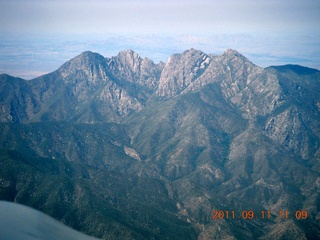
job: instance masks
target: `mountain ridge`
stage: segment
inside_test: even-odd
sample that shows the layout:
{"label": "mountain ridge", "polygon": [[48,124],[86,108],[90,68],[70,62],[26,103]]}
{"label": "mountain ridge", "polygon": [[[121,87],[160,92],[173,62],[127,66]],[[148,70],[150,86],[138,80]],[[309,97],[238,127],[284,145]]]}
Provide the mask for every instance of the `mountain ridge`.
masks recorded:
{"label": "mountain ridge", "polygon": [[[230,96],[245,87],[246,72],[252,68],[256,68],[260,72],[268,71],[271,67],[264,70],[254,65],[240,53],[232,49],[226,50],[223,54],[215,56],[210,56],[198,50],[190,49],[181,54],[184,58],[189,59],[190,63],[183,68],[187,69],[192,69],[199,72],[187,73],[192,78],[181,75],[174,76],[172,70],[170,70],[170,59],[181,55],[173,54],[165,65],[157,65],[147,58],[143,59],[132,50],[122,51],[116,57],[106,58],[99,54],[88,51],[81,54],[62,65],[58,70],[37,78],[28,81],[28,91],[39,88],[42,94],[37,96],[27,96],[35,101],[34,105],[38,107],[39,103],[54,97],[51,93],[59,88],[61,93],[67,95],[68,102],[74,102],[74,107],[80,108],[79,104],[87,99],[88,95],[101,94],[99,104],[103,105],[106,98],[114,101],[114,106],[106,106],[112,113],[121,103],[121,93],[124,93],[124,98],[132,102],[128,106],[124,106],[125,110],[119,111],[111,116],[112,121],[121,119],[116,115],[125,116],[129,114],[133,111],[141,110],[147,101],[154,96],[169,98],[176,94],[168,92],[166,90],[182,92],[192,91],[213,81],[221,81],[221,78],[230,78],[222,84],[226,84],[225,95]],[[228,63],[227,61],[241,61],[243,68],[246,64],[249,69],[231,69],[232,63]],[[68,119],[68,115],[62,113],[57,116],[48,117],[58,120]],[[126,60],[129,56],[134,56],[137,62],[135,67]],[[27,113],[22,122],[28,121],[33,118],[32,113]],[[110,96],[105,96],[106,90],[112,92],[117,92],[117,94]],[[31,112],[38,111],[35,106],[32,106]],[[179,74],[186,70],[180,69],[175,71]],[[66,89],[61,86],[60,81],[64,81]],[[151,69],[149,72],[142,69]],[[139,79],[136,83],[133,79]],[[235,76],[239,79],[235,81]],[[253,80],[248,79],[249,83]],[[95,100],[92,104],[96,105]],[[182,65],[179,63],[173,65]],[[193,67],[189,64],[195,64]],[[104,85],[106,89],[102,90]],[[93,113],[87,113],[89,116]],[[119,71],[115,69],[123,69]],[[52,105],[48,107],[56,107]]]}
{"label": "mountain ridge", "polygon": [[[320,71],[291,66],[261,68],[235,50],[229,49],[220,55],[211,55],[195,49],[191,49],[172,55],[166,63],[156,64],[130,50],[120,52],[117,56],[106,58],[97,53],[85,52],[67,62],[54,72],[28,81],[0,74],[0,130],[1,171],[0,192],[1,199],[23,203],[41,210],[77,229],[100,238],[143,239],[281,239],[285,237],[293,239],[315,239],[320,236],[319,208],[320,164]],[[212,219],[213,209],[237,213],[235,218]],[[254,211],[256,219],[243,219],[243,211]],[[309,213],[307,219],[297,219],[295,213],[303,210]],[[290,211],[290,219],[279,218],[279,212]],[[262,220],[260,212],[270,211],[270,218]],[[47,187],[53,188],[50,194],[45,194]],[[42,177],[47,181],[40,184]]]}

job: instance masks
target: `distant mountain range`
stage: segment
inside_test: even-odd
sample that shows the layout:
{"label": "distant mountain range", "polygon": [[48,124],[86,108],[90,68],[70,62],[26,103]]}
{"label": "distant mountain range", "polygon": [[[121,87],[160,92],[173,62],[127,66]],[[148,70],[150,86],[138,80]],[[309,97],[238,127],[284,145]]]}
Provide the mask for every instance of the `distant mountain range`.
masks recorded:
{"label": "distant mountain range", "polygon": [[121,52],[116,56],[107,59],[97,53],[85,52],[65,63],[56,71],[28,81],[3,74],[0,77],[0,199],[24,204],[37,209],[80,231],[99,238],[116,239],[320,239],[320,71],[296,65],[274,66],[263,68],[255,65],[237,51],[229,49],[220,55],[212,55],[193,49],[172,55],[165,63],[156,64],[131,50]]}

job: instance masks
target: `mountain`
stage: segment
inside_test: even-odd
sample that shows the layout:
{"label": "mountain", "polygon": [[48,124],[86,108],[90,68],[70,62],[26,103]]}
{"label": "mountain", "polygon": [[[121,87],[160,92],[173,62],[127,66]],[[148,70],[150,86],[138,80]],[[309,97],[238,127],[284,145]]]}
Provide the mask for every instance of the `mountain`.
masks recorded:
{"label": "mountain", "polygon": [[1,133],[0,138],[1,163],[0,172],[0,199],[24,204],[44,212],[73,228],[99,238],[116,239],[314,239],[320,238],[320,120],[320,71],[296,65],[274,66],[262,69],[235,50],[229,49],[220,55],[207,54],[199,50],[191,49],[171,56],[167,62],[155,64],[150,59],[142,58],[132,50],[122,51],[117,56],[106,58],[97,53],[85,52],[67,62],[54,72],[29,81],[0,74]]}
{"label": "mountain", "polygon": [[[22,79],[17,79],[7,80],[12,77],[5,75],[1,75],[1,95],[6,97],[1,99],[1,103],[5,108],[1,115],[1,121],[20,123],[39,121],[65,121],[84,122],[88,123],[93,122],[116,122],[128,115],[132,112],[142,110],[147,97],[154,87],[156,78],[160,73],[161,66],[156,65],[147,59],[140,59],[137,55],[131,56],[130,51],[120,53],[119,56],[107,59],[97,53],[85,52],[61,66],[57,71],[23,83],[23,90],[15,89],[15,87],[21,87],[18,82]],[[12,106],[29,106],[25,109],[19,107],[16,109],[11,109]],[[17,92],[21,93],[21,96],[16,96]],[[8,88],[13,90],[8,92]]]}

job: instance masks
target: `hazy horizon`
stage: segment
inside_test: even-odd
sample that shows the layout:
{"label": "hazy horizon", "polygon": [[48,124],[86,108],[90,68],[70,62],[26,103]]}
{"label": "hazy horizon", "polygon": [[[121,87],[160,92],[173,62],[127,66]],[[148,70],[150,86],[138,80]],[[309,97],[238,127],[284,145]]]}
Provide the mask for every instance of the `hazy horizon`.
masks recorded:
{"label": "hazy horizon", "polygon": [[223,2],[206,0],[194,1],[160,1],[156,0],[150,1],[145,0],[133,1],[126,0],[118,1],[78,1],[74,0],[64,1],[44,1],[0,0],[0,19],[0,72],[29,79],[55,70],[64,63],[82,52],[88,50],[100,53],[106,57],[114,56],[121,50],[132,49],[143,57],[147,57],[155,62],[164,61],[172,54],[181,52],[187,49],[193,48],[201,50],[207,53],[220,54],[228,48],[235,49],[247,57],[254,63],[260,66],[265,67],[272,65],[295,64],[320,69],[320,31],[318,25],[320,21],[320,2],[316,0],[298,1],[281,0],[277,1],[228,0]]}

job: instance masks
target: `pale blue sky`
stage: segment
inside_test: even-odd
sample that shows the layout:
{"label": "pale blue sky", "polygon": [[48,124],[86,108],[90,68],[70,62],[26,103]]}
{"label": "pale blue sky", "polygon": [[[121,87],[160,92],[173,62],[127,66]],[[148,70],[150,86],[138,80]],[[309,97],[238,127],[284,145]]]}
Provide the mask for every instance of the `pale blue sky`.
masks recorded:
{"label": "pale blue sky", "polygon": [[[288,63],[295,63],[313,67],[320,68],[320,0],[227,0],[221,1],[197,0],[143,0],[131,1],[127,0],[107,1],[97,0],[93,1],[75,0],[48,1],[24,0],[0,0],[0,73],[6,72],[23,76],[30,77],[54,70],[63,63],[81,52],[87,50],[97,51],[107,57],[116,54],[121,50],[132,48],[143,56],[148,57],[155,61],[164,60],[172,53],[178,52],[193,47],[209,53],[219,53],[228,48],[234,48],[246,56],[256,64],[264,66]],[[19,53],[13,50],[19,48]],[[45,65],[42,61],[47,58]],[[18,70],[20,64],[23,69]],[[45,49],[50,48],[50,53]]]}
{"label": "pale blue sky", "polygon": [[71,32],[76,33],[121,33],[125,34],[129,32],[140,33],[164,33],[168,34],[183,33],[209,33],[250,32],[299,31],[319,31],[318,25],[320,17],[320,0],[226,0],[222,1],[206,0],[134,0],[119,0],[115,1],[89,0],[68,0],[55,1],[35,0],[1,0],[0,20],[2,31],[57,33]]}

